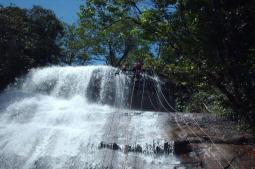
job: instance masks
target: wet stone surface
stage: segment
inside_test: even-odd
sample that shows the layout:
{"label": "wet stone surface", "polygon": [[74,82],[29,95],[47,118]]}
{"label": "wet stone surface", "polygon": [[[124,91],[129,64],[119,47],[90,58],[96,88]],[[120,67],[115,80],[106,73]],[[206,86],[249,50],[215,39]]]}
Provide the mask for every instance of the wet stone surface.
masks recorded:
{"label": "wet stone surface", "polygon": [[105,148],[113,150],[118,150],[124,152],[122,153],[127,153],[132,152],[148,154],[152,152],[156,155],[167,154],[173,153],[173,152],[176,148],[177,147],[173,148],[174,146],[172,142],[171,143],[167,142],[163,143],[163,145],[150,145],[146,144],[145,148],[138,144],[134,145],[119,145],[115,143],[109,143],[101,142],[99,145],[99,149]]}
{"label": "wet stone surface", "polygon": [[192,162],[199,164],[198,167],[209,169],[218,169],[222,168],[235,169],[248,169],[255,168],[255,154],[254,139],[250,133],[242,131],[238,131],[237,124],[221,117],[217,117],[213,115],[205,114],[197,114],[177,113],[170,117],[169,122],[171,125],[173,130],[169,133],[174,140],[179,143],[185,143],[185,145],[189,145],[187,151],[190,147],[192,151],[181,154],[178,155],[183,163],[187,162],[191,163]]}

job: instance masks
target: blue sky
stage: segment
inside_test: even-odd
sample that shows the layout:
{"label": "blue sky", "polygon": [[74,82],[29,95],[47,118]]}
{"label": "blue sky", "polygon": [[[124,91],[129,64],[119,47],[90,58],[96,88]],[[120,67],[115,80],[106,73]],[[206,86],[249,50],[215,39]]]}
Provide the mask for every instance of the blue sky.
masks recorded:
{"label": "blue sky", "polygon": [[24,8],[32,8],[33,5],[39,5],[47,9],[49,9],[53,10],[58,18],[65,22],[70,23],[68,24],[77,23],[78,18],[77,14],[79,11],[79,9],[80,5],[84,3],[84,0],[0,0],[0,4],[4,6],[9,6],[7,5],[13,4],[16,6]]}

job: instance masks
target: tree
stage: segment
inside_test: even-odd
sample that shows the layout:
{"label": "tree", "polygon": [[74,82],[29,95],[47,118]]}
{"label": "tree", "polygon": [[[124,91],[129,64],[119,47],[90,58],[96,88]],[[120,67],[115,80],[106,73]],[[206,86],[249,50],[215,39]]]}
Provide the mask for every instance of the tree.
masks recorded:
{"label": "tree", "polygon": [[130,7],[129,1],[104,1],[92,0],[90,1],[86,1],[85,5],[81,7],[80,16],[79,28],[78,29],[80,35],[84,40],[84,45],[88,48],[89,54],[93,59],[105,61],[108,65],[119,66],[123,62],[129,58],[127,57],[135,56],[132,53],[140,51],[140,53],[146,52],[148,57],[151,54],[148,49],[148,42],[139,37],[139,28],[134,22],[129,19],[129,15],[134,15],[130,13],[131,8]]}
{"label": "tree", "polygon": [[[154,40],[160,41],[162,50],[161,57],[163,65],[161,70],[169,76],[185,80],[194,90],[201,90],[201,86],[221,93],[225,96],[224,99],[225,106],[229,106],[235,111],[238,118],[244,118],[252,124],[255,120],[255,111],[254,68],[255,61],[254,52],[254,42],[255,32],[252,30],[255,25],[254,1],[238,1],[196,0],[182,0],[178,1],[162,1],[160,5],[156,4],[160,1],[153,1],[155,8],[144,11],[136,22],[140,24],[145,33],[153,35]],[[175,10],[171,11],[171,7],[175,7]]]}
{"label": "tree", "polygon": [[[139,1],[134,0],[130,1],[122,0],[111,1],[91,0],[82,8],[80,19],[80,24],[83,29],[83,33],[90,36],[94,45],[93,49],[100,56],[106,56],[108,62],[114,65],[123,57],[115,55],[118,53],[125,53],[125,45],[126,40],[139,38],[139,41],[135,40],[135,42],[145,41],[149,44],[158,44],[158,57],[148,59],[150,65],[154,65],[159,74],[176,81],[177,87],[181,86],[181,90],[187,90],[189,95],[196,94],[202,91],[222,95],[221,100],[225,107],[230,107],[236,113],[235,115],[238,119],[243,118],[250,122],[251,124],[255,122],[255,60],[254,53],[255,45],[254,43],[255,33],[253,29],[255,25],[255,2],[251,0],[245,1],[238,0],[234,2],[229,0],[224,1],[212,0],[178,0],[160,1],[156,0],[146,1],[141,0]],[[140,7],[145,3],[149,4],[145,10]],[[121,52],[117,52],[117,49],[122,49]],[[139,46],[135,43],[134,47]],[[134,32],[138,33],[133,36]]]}
{"label": "tree", "polygon": [[217,1],[195,1],[180,1],[179,10],[184,13],[189,13],[189,15],[183,16],[184,21],[186,22],[187,28],[193,36],[192,40],[194,40],[192,45],[184,43],[183,44],[186,50],[185,52],[188,57],[198,68],[200,74],[210,86],[216,87],[219,91],[225,95],[227,99],[226,101],[238,115],[253,123],[255,119],[255,109],[254,72],[255,74],[254,67],[255,62],[254,57],[254,49],[255,45],[254,41],[255,35],[253,28],[255,25],[254,1],[223,1],[225,2]]}
{"label": "tree", "polygon": [[2,89],[11,82],[13,82],[16,77],[21,75],[26,72],[32,67],[43,66],[50,64],[57,63],[59,60],[58,56],[61,49],[57,46],[56,41],[58,37],[62,36],[63,30],[62,24],[56,17],[52,11],[41,8],[42,7],[34,6],[31,10],[21,9],[17,7],[1,7],[0,10],[0,48],[1,52],[0,59],[0,76],[1,80],[0,89]]}
{"label": "tree", "polygon": [[89,61],[89,57],[87,53],[87,48],[84,44],[83,38],[80,37],[77,32],[77,28],[75,25],[71,25],[65,24],[64,28],[64,35],[60,42],[61,43],[62,53],[62,62],[69,65],[75,64],[79,65],[83,65]]}

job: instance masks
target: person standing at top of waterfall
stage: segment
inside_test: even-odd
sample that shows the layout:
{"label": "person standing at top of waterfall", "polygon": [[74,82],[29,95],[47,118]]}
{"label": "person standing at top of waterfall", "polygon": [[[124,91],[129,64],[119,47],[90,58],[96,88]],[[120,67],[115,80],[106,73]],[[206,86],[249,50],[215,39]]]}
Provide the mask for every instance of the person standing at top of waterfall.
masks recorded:
{"label": "person standing at top of waterfall", "polygon": [[126,63],[124,63],[121,67],[122,72],[128,71],[128,64]]}
{"label": "person standing at top of waterfall", "polygon": [[138,80],[140,77],[140,73],[141,75],[143,65],[141,60],[139,58],[136,63],[134,65],[132,71],[133,69],[134,76],[134,80]]}
{"label": "person standing at top of waterfall", "polygon": [[125,63],[121,65],[120,69],[119,69],[115,72],[115,76],[120,74],[120,72],[124,73],[124,72],[128,71],[128,65],[129,64]]}

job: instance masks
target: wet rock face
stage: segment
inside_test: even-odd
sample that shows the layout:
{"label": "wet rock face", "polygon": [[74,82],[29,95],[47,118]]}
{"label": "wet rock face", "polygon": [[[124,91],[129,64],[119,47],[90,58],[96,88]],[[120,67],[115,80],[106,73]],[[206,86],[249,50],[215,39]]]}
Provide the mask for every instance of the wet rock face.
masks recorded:
{"label": "wet rock face", "polygon": [[174,144],[174,153],[177,155],[186,154],[192,152],[192,149],[190,144],[188,140],[187,142],[186,140],[184,141],[175,141]]}
{"label": "wet rock face", "polygon": [[112,149],[113,150],[120,150],[121,149],[117,143],[109,143],[101,142],[99,146],[99,149],[104,148]]}
{"label": "wet rock face", "polygon": [[[99,147],[97,148],[101,149],[104,148],[114,150],[119,150],[123,152],[123,153],[127,153],[131,152],[138,153],[150,154],[152,153],[158,155],[166,154],[170,154],[173,153],[173,147],[174,147],[172,142],[164,142],[163,145],[158,145],[154,144],[152,145],[148,145],[145,147],[139,144],[129,145],[119,145],[116,143],[112,143],[100,142]],[[150,147],[150,150],[147,148]]]}
{"label": "wet rock face", "polygon": [[143,77],[136,81],[133,81],[132,85],[134,85],[134,88],[131,108],[133,109],[142,110],[161,111],[165,112],[166,111],[174,111],[173,108],[175,108],[175,99],[173,94],[174,92],[174,85],[170,82],[163,79],[161,79],[157,81],[151,78],[143,78]]}
{"label": "wet rock face", "polygon": [[112,105],[119,107],[125,108],[129,108],[137,110],[162,111],[172,111],[175,107],[175,99],[173,95],[174,91],[174,85],[170,82],[148,74],[141,74],[140,78],[135,80],[132,73],[124,74],[114,75],[114,72],[109,72],[105,74],[96,69],[92,73],[87,89],[86,96],[90,102]]}
{"label": "wet rock face", "polygon": [[124,148],[124,153],[133,152],[137,152],[142,153],[143,151],[142,147],[138,144],[139,145],[130,146],[132,145],[125,145]]}
{"label": "wet rock face", "polygon": [[[196,113],[189,114],[177,113],[168,120],[170,120],[169,124],[174,128],[171,132],[172,138],[174,141],[174,154],[178,156],[182,160],[181,164],[191,163],[200,167],[201,168],[213,169],[224,168],[236,168],[249,169],[255,166],[255,151],[253,139],[252,135],[246,131],[242,131],[238,130],[236,122],[230,121],[226,118],[221,117],[210,114],[194,114]],[[188,123],[189,127],[186,127]],[[196,168],[195,166],[190,168]]]}
{"label": "wet rock face", "polygon": [[87,95],[86,97],[90,100],[88,101],[94,102],[98,102],[100,99],[100,86],[102,79],[103,78],[98,75],[99,74],[99,70],[95,70],[92,74],[92,78],[90,80],[87,90]]}
{"label": "wet rock face", "polygon": [[[90,79],[89,82],[87,90],[87,94],[86,96],[90,102],[94,102],[104,104],[110,105],[114,105],[114,103],[116,95],[116,85],[115,83],[113,74],[110,72],[109,71],[107,75],[103,75],[104,72],[100,72],[102,71],[99,69],[97,69],[93,71]],[[102,87],[102,83],[104,81],[103,85]]]}

